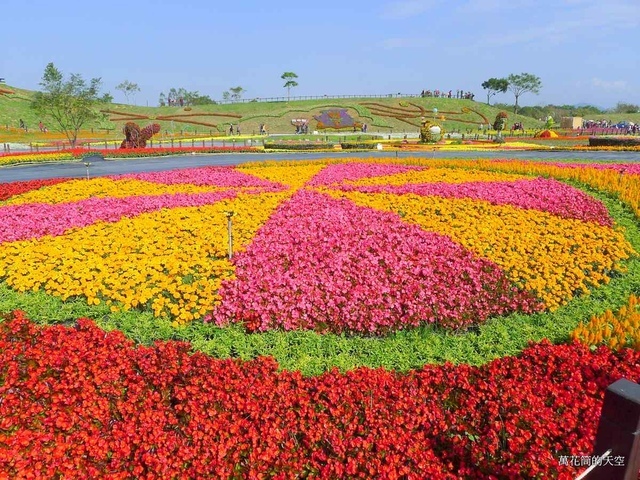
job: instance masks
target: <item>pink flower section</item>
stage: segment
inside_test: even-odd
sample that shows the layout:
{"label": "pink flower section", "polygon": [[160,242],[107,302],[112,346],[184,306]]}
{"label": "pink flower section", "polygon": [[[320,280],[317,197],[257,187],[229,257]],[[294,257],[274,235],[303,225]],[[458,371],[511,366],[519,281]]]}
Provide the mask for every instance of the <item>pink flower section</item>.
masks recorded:
{"label": "pink flower section", "polygon": [[273,191],[282,190],[288,188],[282,184],[261,179],[237,170],[232,167],[203,167],[201,168],[195,168],[134,174],[128,174],[108,177],[114,179],[132,179],[169,185],[178,184],[190,184],[203,186],[206,185],[224,187],[259,187]]}
{"label": "pink flower section", "polygon": [[405,165],[383,164],[347,163],[349,164],[335,164],[329,165],[313,178],[307,185],[312,186],[330,185],[336,183],[340,183],[347,180],[354,181],[363,178],[397,174],[412,170],[422,170],[427,167]]}
{"label": "pink flower section", "polygon": [[493,262],[478,258],[445,236],[425,231],[416,226],[403,223],[396,214],[356,206],[347,200],[336,200],[316,192],[300,191],[278,209],[260,230],[247,250],[235,257],[237,279],[224,282],[220,289],[221,301],[210,319],[219,325],[241,321],[249,331],[312,329],[317,331],[352,332],[367,334],[383,334],[388,331],[432,323],[451,328],[459,328],[485,321],[489,317],[515,311],[531,312],[541,308],[541,304],[528,293],[519,290],[508,281],[501,270]]}
{"label": "pink flower section", "polygon": [[130,217],[166,208],[201,206],[215,203],[222,200],[235,197],[236,193],[232,191],[189,194],[167,194],[155,196],[138,196],[122,198],[91,198],[73,203],[59,204],[54,205],[35,203],[15,205],[11,205],[0,207],[0,243],[41,237],[47,235],[55,236],[64,234],[68,230],[72,228],[83,227],[99,221],[116,222],[125,217]]}
{"label": "pink flower section", "polygon": [[[635,162],[633,163],[609,163],[605,162],[601,163],[584,163],[550,162],[536,161],[535,164],[540,165],[549,165],[557,167],[566,168],[591,169],[602,170],[612,170],[626,174],[640,174],[640,163]],[[499,163],[506,164],[511,163],[515,160],[505,159],[496,159],[491,161],[493,163]]]}
{"label": "pink flower section", "polygon": [[508,182],[472,182],[457,184],[440,183],[426,184],[409,184],[397,186],[390,185],[362,186],[339,186],[339,190],[373,193],[413,194],[427,196],[438,196],[446,198],[467,198],[487,201],[495,205],[510,205],[526,209],[543,211],[566,218],[595,222],[607,226],[612,226],[613,222],[605,206],[599,201],[579,190],[553,179],[537,178],[531,180],[525,179]]}
{"label": "pink flower section", "polygon": [[629,174],[640,174],[640,163],[567,163],[558,162],[550,164],[558,167],[575,168],[584,168],[601,170],[606,169],[614,170],[620,173]]}

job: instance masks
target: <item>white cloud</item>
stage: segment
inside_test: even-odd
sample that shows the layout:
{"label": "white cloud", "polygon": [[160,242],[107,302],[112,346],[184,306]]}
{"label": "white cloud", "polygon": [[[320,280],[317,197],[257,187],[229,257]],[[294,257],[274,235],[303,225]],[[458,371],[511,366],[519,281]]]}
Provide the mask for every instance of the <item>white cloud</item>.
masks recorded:
{"label": "white cloud", "polygon": [[591,83],[592,86],[605,90],[612,91],[624,91],[628,89],[628,82],[624,80],[604,80],[597,78],[592,78]]}
{"label": "white cloud", "polygon": [[[636,0],[563,0],[550,6],[541,7],[529,0],[523,0],[524,4],[512,1],[510,6],[505,0],[487,0],[486,3],[470,2],[460,7],[459,13],[475,17],[482,15],[495,15],[497,11],[508,12],[511,16],[516,15],[522,18],[528,18],[528,11],[534,9],[547,8],[550,14],[544,17],[544,23],[530,23],[524,28],[515,25],[497,34],[492,34],[478,40],[482,43],[493,46],[510,45],[530,43],[549,44],[557,44],[572,38],[584,38],[587,43],[601,37],[615,35],[622,41],[631,41],[632,37],[636,39],[638,34],[624,31],[640,27],[640,3]],[[531,15],[532,22],[539,15]],[[517,10],[513,9],[515,4]]]}
{"label": "white cloud", "polygon": [[388,50],[394,49],[405,48],[424,48],[434,46],[435,42],[431,39],[427,38],[409,37],[397,37],[386,39],[381,42],[381,47]]}
{"label": "white cloud", "polygon": [[517,1],[509,0],[484,0],[480,2],[476,0],[472,0],[456,8],[458,13],[475,15],[480,14],[495,14],[496,11],[500,12],[515,9],[521,11],[525,10],[530,6],[534,7],[539,4],[533,0],[521,0]]}
{"label": "white cloud", "polygon": [[403,0],[399,1],[396,1],[389,4],[384,8],[383,17],[394,19],[400,19],[412,17],[419,15],[434,8],[440,3],[439,0]]}

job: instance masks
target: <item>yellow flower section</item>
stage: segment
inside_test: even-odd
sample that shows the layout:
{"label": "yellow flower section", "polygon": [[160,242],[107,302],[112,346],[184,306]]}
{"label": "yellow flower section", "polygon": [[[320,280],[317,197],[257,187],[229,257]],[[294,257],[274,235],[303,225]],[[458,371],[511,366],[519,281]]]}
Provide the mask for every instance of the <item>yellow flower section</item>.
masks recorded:
{"label": "yellow flower section", "polygon": [[524,150],[533,149],[547,149],[547,146],[537,144],[518,141],[510,141],[504,144],[481,143],[467,144],[457,144],[449,143],[442,145],[438,145],[438,150],[453,151],[462,151],[485,150],[509,150],[520,149]]}
{"label": "yellow flower section", "polygon": [[614,313],[610,310],[599,316],[593,316],[588,323],[582,323],[571,333],[571,338],[589,346],[605,345],[612,349],[619,350],[626,347],[632,348],[636,350],[640,350],[640,298],[634,295],[631,295],[627,304]]}
{"label": "yellow flower section", "polygon": [[351,184],[360,186],[377,185],[399,185],[443,182],[444,183],[488,182],[493,181],[512,181],[530,177],[523,175],[468,169],[434,168],[429,168],[425,170],[409,171],[398,174],[376,177],[365,178],[355,181],[347,181],[346,184]]}
{"label": "yellow flower section", "polygon": [[623,270],[618,261],[629,257],[633,253],[633,249],[620,232],[597,224],[570,219],[564,219],[544,212],[520,209],[510,206],[495,206],[487,202],[468,199],[449,199],[411,195],[367,194],[356,192],[340,192],[322,189],[335,198],[347,198],[359,205],[398,213],[407,222],[416,224],[426,230],[446,235],[478,255],[490,259],[502,268],[513,282],[536,295],[552,310],[569,301],[577,293],[588,294],[588,287],[609,281],[607,273],[613,270]]}
{"label": "yellow flower section", "polygon": [[250,165],[238,167],[238,170],[264,180],[268,180],[274,182],[278,182],[296,189],[301,187],[307,182],[321,171],[326,166],[323,164],[308,164],[304,165],[294,164],[290,165],[272,162],[267,162],[263,163],[253,163]]}
{"label": "yellow flower section", "polygon": [[19,163],[30,163],[65,160],[71,160],[75,158],[71,153],[51,152],[45,152],[41,153],[35,153],[15,155],[6,155],[0,156],[0,165],[7,165]]}
{"label": "yellow flower section", "polygon": [[75,202],[93,197],[104,198],[123,198],[133,196],[184,193],[189,194],[194,193],[211,192],[225,190],[224,188],[208,186],[199,186],[188,184],[167,185],[130,179],[116,180],[105,178],[95,178],[88,180],[84,179],[72,180],[49,186],[13,197],[2,203],[8,205],[13,204],[36,203],[43,203],[54,204]]}
{"label": "yellow flower section", "polygon": [[166,209],[113,223],[99,223],[72,231],[68,235],[0,244],[0,275],[10,287],[20,292],[43,289],[48,293],[65,299],[77,296],[86,297],[89,304],[98,305],[102,300],[111,305],[114,311],[145,306],[152,309],[156,316],[169,316],[180,324],[201,317],[218,302],[217,291],[223,279],[234,277],[234,266],[227,260],[228,244],[226,212],[234,212],[233,221],[234,252],[242,251],[278,205],[291,194],[285,193],[267,193],[259,195],[240,194],[237,198],[202,207]]}

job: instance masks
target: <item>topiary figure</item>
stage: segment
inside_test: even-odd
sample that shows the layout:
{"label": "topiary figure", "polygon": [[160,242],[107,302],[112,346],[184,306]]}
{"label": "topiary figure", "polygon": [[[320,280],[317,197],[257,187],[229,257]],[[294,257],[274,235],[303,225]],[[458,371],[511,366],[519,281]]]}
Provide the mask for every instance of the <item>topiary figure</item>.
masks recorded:
{"label": "topiary figure", "polygon": [[445,131],[440,125],[429,120],[423,118],[421,122],[420,133],[420,143],[434,143],[442,139],[444,136]]}
{"label": "topiary figure", "polygon": [[160,124],[151,124],[141,129],[135,122],[127,122],[123,128],[123,132],[125,137],[120,146],[121,149],[129,149],[146,148],[146,142],[151,139],[152,136],[160,131]]}
{"label": "topiary figure", "polygon": [[545,124],[545,128],[548,129],[552,129],[555,124],[553,117],[550,115],[546,117]]}
{"label": "topiary figure", "polygon": [[496,142],[502,140],[501,131],[504,129],[508,115],[506,112],[502,111],[497,114],[493,124],[493,128],[496,132]]}

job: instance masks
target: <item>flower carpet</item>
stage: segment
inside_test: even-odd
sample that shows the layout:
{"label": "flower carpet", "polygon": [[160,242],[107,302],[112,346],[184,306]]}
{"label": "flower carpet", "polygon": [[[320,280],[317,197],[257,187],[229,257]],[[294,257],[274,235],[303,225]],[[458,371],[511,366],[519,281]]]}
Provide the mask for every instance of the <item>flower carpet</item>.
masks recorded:
{"label": "flower carpet", "polygon": [[[77,180],[67,179],[0,184],[0,307],[13,309],[0,323],[0,471],[17,478],[561,478],[574,478],[582,469],[566,459],[591,454],[605,388],[620,377],[640,381],[640,359],[636,329],[640,280],[638,217],[640,213],[640,174],[634,165],[455,160],[381,159],[258,163],[232,167],[208,167]],[[233,256],[229,258],[228,221],[233,233]],[[604,329],[620,316],[615,331]]]}

